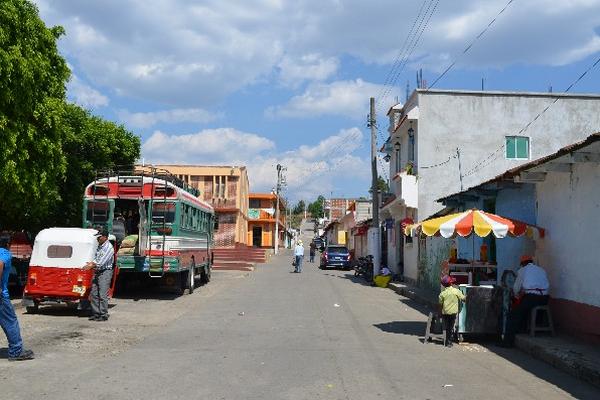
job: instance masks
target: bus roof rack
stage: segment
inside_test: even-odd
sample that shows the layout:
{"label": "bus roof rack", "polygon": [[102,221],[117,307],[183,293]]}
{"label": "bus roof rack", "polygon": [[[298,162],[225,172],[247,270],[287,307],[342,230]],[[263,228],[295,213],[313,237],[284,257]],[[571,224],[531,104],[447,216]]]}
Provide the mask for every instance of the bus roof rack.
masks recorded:
{"label": "bus roof rack", "polygon": [[97,179],[124,176],[137,176],[161,179],[174,185],[197,197],[200,195],[200,191],[185,182],[165,169],[158,168],[151,166],[137,166],[132,169],[130,165],[127,169],[109,169],[97,171]]}

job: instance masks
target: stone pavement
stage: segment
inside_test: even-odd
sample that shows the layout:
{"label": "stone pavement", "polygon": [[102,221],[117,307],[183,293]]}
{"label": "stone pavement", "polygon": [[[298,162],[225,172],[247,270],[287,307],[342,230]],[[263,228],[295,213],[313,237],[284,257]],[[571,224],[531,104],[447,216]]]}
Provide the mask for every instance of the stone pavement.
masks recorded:
{"label": "stone pavement", "polygon": [[[600,387],[600,349],[596,346],[584,343],[573,337],[564,335],[559,335],[555,337],[544,335],[533,337],[526,334],[521,334],[516,337],[515,346],[530,355],[595,386]],[[437,308],[437,299],[431,296],[430,292],[399,282],[391,282],[389,288],[401,295],[412,299],[432,309]]]}

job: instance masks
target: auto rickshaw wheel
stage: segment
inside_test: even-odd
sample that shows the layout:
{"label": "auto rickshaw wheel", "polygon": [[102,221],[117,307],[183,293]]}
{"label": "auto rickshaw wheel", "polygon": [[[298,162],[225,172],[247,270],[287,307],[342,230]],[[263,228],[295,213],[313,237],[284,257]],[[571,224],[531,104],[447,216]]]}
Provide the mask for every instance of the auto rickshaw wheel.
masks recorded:
{"label": "auto rickshaw wheel", "polygon": [[39,310],[39,301],[35,301],[34,299],[34,305],[32,306],[26,306],[26,312],[29,314],[37,314]]}

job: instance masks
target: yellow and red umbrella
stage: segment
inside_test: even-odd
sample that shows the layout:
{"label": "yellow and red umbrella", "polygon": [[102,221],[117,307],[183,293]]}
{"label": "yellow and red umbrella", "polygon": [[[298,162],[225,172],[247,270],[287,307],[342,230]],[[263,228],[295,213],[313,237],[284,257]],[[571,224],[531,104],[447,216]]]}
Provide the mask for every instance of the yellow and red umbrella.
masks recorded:
{"label": "yellow and red umbrella", "polygon": [[497,238],[503,238],[507,236],[520,236],[526,234],[532,237],[536,235],[540,237],[544,237],[544,230],[535,226],[527,224],[523,222],[474,209],[424,221],[418,224],[408,225],[405,229],[405,235],[412,236],[420,232],[427,236],[431,236],[440,235],[446,238],[450,238],[456,235],[466,237],[475,232],[476,236],[485,237],[492,233]]}

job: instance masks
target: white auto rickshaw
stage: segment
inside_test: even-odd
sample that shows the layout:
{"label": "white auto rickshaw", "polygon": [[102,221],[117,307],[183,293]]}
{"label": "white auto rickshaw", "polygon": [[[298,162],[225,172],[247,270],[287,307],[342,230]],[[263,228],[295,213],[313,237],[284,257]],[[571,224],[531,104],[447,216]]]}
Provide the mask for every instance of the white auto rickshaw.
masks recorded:
{"label": "white auto rickshaw", "polygon": [[[98,246],[95,229],[69,228],[49,228],[43,230],[36,236],[29,267],[27,281],[23,294],[23,303],[29,313],[37,313],[39,305],[64,303],[74,306],[89,297],[94,270],[82,270],[85,263],[93,260]],[[118,271],[114,271],[109,297],[113,293]]]}

